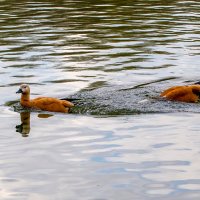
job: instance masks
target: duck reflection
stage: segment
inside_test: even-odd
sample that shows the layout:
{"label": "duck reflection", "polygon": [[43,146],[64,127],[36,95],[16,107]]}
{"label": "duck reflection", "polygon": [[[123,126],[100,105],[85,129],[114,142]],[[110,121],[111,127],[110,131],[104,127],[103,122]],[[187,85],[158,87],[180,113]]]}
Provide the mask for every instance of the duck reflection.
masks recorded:
{"label": "duck reflection", "polygon": [[17,132],[21,133],[22,137],[28,137],[28,136],[30,132],[30,112],[22,112],[21,114],[20,112],[21,124],[16,126],[16,132]]}
{"label": "duck reflection", "polygon": [[[30,112],[24,112],[20,113],[21,124],[20,125],[16,125],[16,132],[17,132],[21,133],[22,137],[28,137],[30,132],[31,127],[30,124]],[[38,114],[38,117],[41,118],[47,118],[52,116],[54,115],[48,114]]]}

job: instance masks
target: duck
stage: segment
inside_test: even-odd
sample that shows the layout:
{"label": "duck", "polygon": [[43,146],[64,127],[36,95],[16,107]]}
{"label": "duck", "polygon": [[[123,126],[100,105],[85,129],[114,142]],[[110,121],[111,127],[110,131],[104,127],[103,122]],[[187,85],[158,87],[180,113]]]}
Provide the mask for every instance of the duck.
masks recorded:
{"label": "duck", "polygon": [[21,97],[20,102],[23,107],[28,108],[33,108],[43,110],[45,111],[56,112],[68,113],[70,109],[71,108],[75,105],[74,104],[66,100],[61,100],[56,98],[48,97],[39,97],[34,99],[30,99],[30,88],[28,84],[21,84],[19,90],[15,93],[21,93]]}
{"label": "duck", "polygon": [[200,87],[199,83],[196,83],[192,85],[174,86],[169,88],[163,91],[160,95],[162,97],[166,98],[167,100],[183,102],[190,103],[196,103],[200,101]]}

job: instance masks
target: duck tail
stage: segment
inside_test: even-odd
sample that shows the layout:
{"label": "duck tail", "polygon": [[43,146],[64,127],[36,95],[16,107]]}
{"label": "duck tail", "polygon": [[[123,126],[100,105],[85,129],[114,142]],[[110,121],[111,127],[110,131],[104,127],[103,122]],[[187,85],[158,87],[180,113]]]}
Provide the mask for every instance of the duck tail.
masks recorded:
{"label": "duck tail", "polygon": [[62,100],[62,104],[66,107],[70,108],[74,106],[74,104],[66,100]]}

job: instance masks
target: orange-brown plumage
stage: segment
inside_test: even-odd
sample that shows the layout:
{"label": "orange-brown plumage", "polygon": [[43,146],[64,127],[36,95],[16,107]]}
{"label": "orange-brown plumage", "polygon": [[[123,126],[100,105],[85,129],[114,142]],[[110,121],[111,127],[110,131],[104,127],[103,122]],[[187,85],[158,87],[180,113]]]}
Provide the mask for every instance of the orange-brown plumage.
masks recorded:
{"label": "orange-brown plumage", "polygon": [[17,92],[17,93],[21,93],[21,97],[20,102],[22,106],[30,108],[38,108],[42,110],[56,112],[61,112],[65,113],[70,111],[68,110],[75,105],[74,104],[70,102],[65,100],[61,100],[56,98],[46,97],[41,97],[30,100],[30,87],[26,84],[22,84]]}
{"label": "orange-brown plumage", "polygon": [[189,85],[187,86],[175,86],[170,88],[166,90],[161,93],[161,96],[164,97],[169,100],[176,101],[186,102],[191,103],[195,103],[199,101],[200,99],[200,85]]}

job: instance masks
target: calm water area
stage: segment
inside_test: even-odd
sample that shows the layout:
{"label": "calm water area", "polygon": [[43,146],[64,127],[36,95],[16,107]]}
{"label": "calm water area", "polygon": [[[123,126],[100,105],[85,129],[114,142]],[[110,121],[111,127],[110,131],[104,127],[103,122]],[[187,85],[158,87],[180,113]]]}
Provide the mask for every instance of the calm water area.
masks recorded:
{"label": "calm water area", "polygon": [[[131,200],[200,200],[200,109],[197,104],[187,104],[188,112],[181,112],[175,109],[182,103],[160,104],[154,104],[148,103],[148,108],[155,107],[156,112],[142,112],[147,104],[140,104],[152,97],[156,103],[157,97],[161,91],[171,85],[191,83],[200,80],[200,1],[195,0],[54,0],[18,1],[14,0],[0,0],[0,200]],[[45,96],[64,98],[75,95],[81,97],[83,105],[90,103],[79,112],[79,108],[70,114],[34,112],[16,112],[12,106],[21,98],[16,92],[22,82],[30,84],[32,97]],[[146,99],[142,97],[141,103],[132,103],[129,95],[133,95],[133,102],[139,101],[134,89],[120,93],[118,88],[135,88],[141,93],[145,90]],[[141,105],[136,113],[127,109],[115,110],[119,104],[137,108]],[[162,106],[170,108],[171,112],[163,112]],[[97,103],[95,99],[97,93],[99,98]],[[106,108],[114,108],[107,113]],[[95,113],[90,113],[91,109],[95,109]]]}

